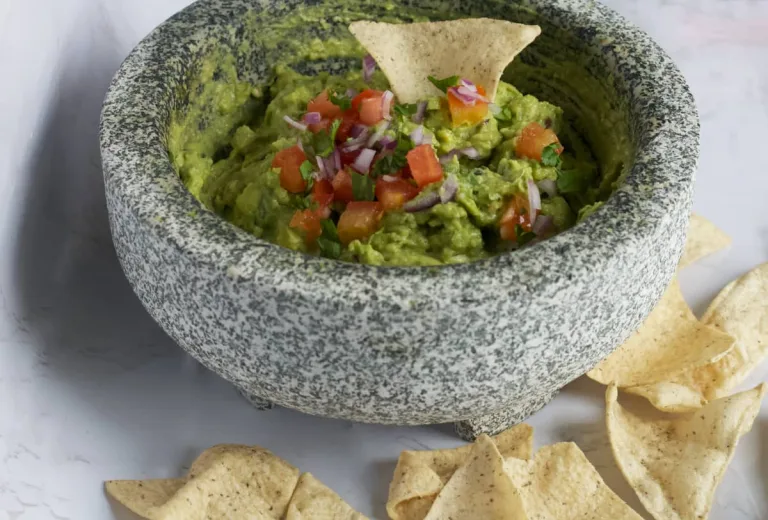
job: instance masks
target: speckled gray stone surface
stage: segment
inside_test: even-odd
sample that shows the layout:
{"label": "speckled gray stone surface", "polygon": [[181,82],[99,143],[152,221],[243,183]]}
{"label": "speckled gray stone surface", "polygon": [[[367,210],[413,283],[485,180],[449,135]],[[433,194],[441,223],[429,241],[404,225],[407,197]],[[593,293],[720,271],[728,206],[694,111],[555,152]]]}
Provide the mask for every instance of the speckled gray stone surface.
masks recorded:
{"label": "speckled gray stone surface", "polygon": [[[506,1],[460,2],[414,0],[403,3],[422,7],[428,13],[443,6],[438,17],[487,16],[542,24],[543,38],[520,57],[521,66],[541,67],[535,49],[548,41],[564,48],[546,58],[555,61],[582,57],[583,73],[600,81],[607,108],[596,107],[590,116],[616,126],[602,129],[612,135],[626,135],[633,153],[625,182],[597,213],[572,229],[525,250],[470,264],[437,268],[383,268],[342,263],[304,255],[259,240],[205,210],[186,190],[167,158],[166,133],[172,111],[184,107],[185,91],[199,59],[213,43],[232,49],[249,34],[280,33],[276,20],[293,13],[298,1],[203,0],[176,15],[141,42],[117,72],[104,103],[101,128],[101,147],[108,207],[114,243],[126,276],[149,313],[185,350],[250,396],[313,414],[379,423],[418,424],[468,420],[460,430],[474,433],[523,419],[564,385],[584,373],[621,343],[649,312],[673,274],[684,240],[698,152],[698,121],[692,98],[674,63],[647,36],[601,5],[585,0],[532,0],[524,7]],[[273,56],[287,48],[257,44],[237,61],[244,77],[256,82],[265,78]],[[566,77],[553,77],[546,85],[534,75],[520,76],[521,86],[563,105],[578,97]],[[366,16],[378,16],[388,3],[366,10]],[[322,33],[324,26],[301,29]]]}

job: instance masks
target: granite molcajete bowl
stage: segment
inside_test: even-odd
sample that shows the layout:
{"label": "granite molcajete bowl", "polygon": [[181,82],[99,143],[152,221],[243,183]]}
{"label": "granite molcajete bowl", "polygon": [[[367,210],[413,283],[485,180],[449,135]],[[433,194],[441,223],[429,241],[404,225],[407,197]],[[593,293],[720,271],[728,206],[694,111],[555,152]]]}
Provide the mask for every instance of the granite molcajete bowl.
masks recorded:
{"label": "granite molcajete bowl", "polygon": [[[169,19],[139,44],[117,72],[105,100],[101,125],[101,148],[113,241],[127,278],[151,315],[185,350],[260,404],[275,403],[313,414],[376,423],[418,424],[458,421],[462,436],[495,430],[522,419],[546,403],[563,386],[586,371],[620,344],[650,311],[674,272],[685,236],[698,151],[698,118],[685,81],[667,56],[649,37],[603,6],[587,0],[479,1],[400,0],[348,3],[283,0],[201,0]],[[388,268],[351,264],[304,255],[255,238],[203,208],[182,183],[167,157],[166,134],[172,112],[185,109],[188,89],[202,58],[216,48],[236,55],[240,77],[263,85],[276,61],[284,60],[303,71],[322,69],[333,71],[359,66],[359,57],[318,58],[333,48],[334,38],[348,36],[345,18],[409,18],[416,10],[433,19],[482,16],[542,25],[543,35],[508,68],[508,78],[523,90],[561,105],[588,137],[601,164],[624,169],[624,181],[600,210],[570,230],[520,251],[469,264],[432,268]],[[279,23],[300,16],[303,24]],[[595,132],[607,137],[599,147]],[[293,42],[313,42],[299,49]]]}

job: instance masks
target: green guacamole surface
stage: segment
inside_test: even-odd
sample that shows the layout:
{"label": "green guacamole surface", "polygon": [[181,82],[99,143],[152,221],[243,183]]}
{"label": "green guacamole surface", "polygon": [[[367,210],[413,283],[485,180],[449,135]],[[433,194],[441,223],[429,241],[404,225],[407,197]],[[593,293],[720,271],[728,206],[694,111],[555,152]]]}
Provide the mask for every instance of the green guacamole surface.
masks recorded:
{"label": "green guacamole surface", "polygon": [[[442,163],[444,178],[455,177],[459,187],[455,199],[412,213],[399,209],[385,212],[375,233],[344,245],[331,256],[346,261],[380,265],[407,265],[426,266],[473,261],[521,247],[540,238],[525,232],[515,240],[501,240],[498,223],[510,201],[516,196],[528,199],[528,182],[552,181],[559,189],[555,196],[541,192],[541,215],[551,217],[552,225],[546,236],[565,230],[593,212],[600,204],[600,170],[586,143],[568,123],[560,107],[521,92],[512,85],[502,82],[494,100],[499,109],[479,124],[453,127],[444,98],[429,99],[422,125],[438,157],[471,147],[478,153],[474,159],[459,154]],[[188,189],[206,207],[237,226],[261,238],[290,249],[329,256],[328,252],[307,241],[303,231],[290,225],[294,213],[312,207],[311,193],[290,193],[280,186],[280,169],[271,166],[277,152],[295,145],[301,133],[283,120],[284,115],[300,121],[310,101],[325,89],[337,92],[387,89],[387,79],[378,71],[367,84],[358,70],[339,76],[322,73],[307,77],[286,66],[276,66],[273,82],[264,88],[238,80],[233,59],[211,59],[204,63],[187,111],[175,115],[168,134],[168,148],[174,165]],[[565,148],[556,167],[515,155],[515,145],[525,127],[534,122],[553,130]],[[412,115],[393,111],[387,137],[405,141],[418,125],[412,121]],[[331,221],[335,223],[345,208],[335,202]],[[417,199],[442,187],[440,182],[425,187]],[[201,125],[201,117],[210,118],[211,106],[217,117]],[[196,107],[207,107],[205,115]]]}

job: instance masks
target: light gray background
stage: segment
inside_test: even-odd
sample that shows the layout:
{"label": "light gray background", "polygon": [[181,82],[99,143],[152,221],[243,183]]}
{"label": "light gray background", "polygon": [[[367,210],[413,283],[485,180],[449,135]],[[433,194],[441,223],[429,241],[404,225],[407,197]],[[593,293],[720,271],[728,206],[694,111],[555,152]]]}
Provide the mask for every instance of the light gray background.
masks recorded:
{"label": "light gray background", "polygon": [[[365,514],[385,519],[383,506],[397,454],[403,449],[448,447],[459,443],[448,427],[397,428],[372,426],[315,418],[283,409],[256,413],[229,386],[185,356],[148,317],[124,279],[112,249],[104,206],[97,137],[99,106],[110,79],[124,56],[152,27],[189,2],[182,0],[0,0],[0,288],[0,520],[130,518],[102,495],[103,479],[164,477],[180,475],[198,452],[215,443],[234,442],[263,445],[319,477]],[[691,83],[702,117],[702,153],[694,208],[733,235],[734,247],[687,270],[682,277],[685,294],[698,313],[729,280],[768,259],[768,166],[768,0],[612,0],[607,3],[651,33],[673,56]],[[613,488],[637,508],[639,504],[613,464],[604,435],[602,387],[581,378],[532,419],[538,445],[565,440],[576,440]],[[768,401],[751,434],[744,438],[718,492],[712,520],[765,520],[768,516]],[[749,380],[750,385],[768,379],[766,363]]]}

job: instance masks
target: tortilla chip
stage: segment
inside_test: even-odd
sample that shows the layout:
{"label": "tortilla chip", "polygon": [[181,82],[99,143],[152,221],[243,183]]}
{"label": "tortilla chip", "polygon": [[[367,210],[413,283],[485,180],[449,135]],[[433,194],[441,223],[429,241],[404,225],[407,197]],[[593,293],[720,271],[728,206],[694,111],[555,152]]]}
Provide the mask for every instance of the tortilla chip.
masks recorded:
{"label": "tortilla chip", "polygon": [[154,510],[168,501],[185,483],[185,479],[154,479],[152,480],[115,480],[105,482],[105,488],[109,495],[135,513],[144,518],[156,518],[151,514]]}
{"label": "tortilla chip", "polygon": [[690,219],[687,238],[683,254],[679,262],[678,268],[683,268],[709,255],[729,247],[732,241],[730,237],[708,220],[703,217],[696,214],[692,214]]}
{"label": "tortilla chip", "polygon": [[520,494],[525,512],[529,518],[539,520],[584,519],[643,520],[638,514],[607,486],[597,471],[575,443],[560,443],[541,448],[532,461],[510,458],[505,460],[505,471]]}
{"label": "tortilla chip", "polygon": [[289,504],[285,520],[368,520],[365,516],[355,511],[339,496],[309,473],[303,473],[300,478]]}
{"label": "tortilla chip", "polygon": [[[392,520],[421,520],[425,518],[435,499],[454,473],[464,462],[472,449],[472,445],[466,445],[459,448],[427,451],[402,451],[390,487],[387,505],[387,512]],[[492,438],[503,458],[514,457],[526,459],[531,458],[533,435],[533,430],[528,424],[521,424],[502,432]]]}
{"label": "tortilla chip", "polygon": [[716,489],[732,457],[739,438],[750,430],[760,408],[760,403],[768,387],[763,384],[754,389],[711,402],[695,413],[671,415],[662,419],[645,418],[628,411],[617,403],[617,388],[613,385],[608,388],[606,396],[608,433],[614,457],[621,471],[647,510],[658,520],[689,520],[706,518],[710,510]]}
{"label": "tortilla chip", "polygon": [[705,365],[722,357],[733,347],[734,340],[731,336],[699,322],[685,302],[678,281],[674,280],[659,302],[639,329],[622,345],[586,375],[603,384],[616,384],[620,387],[626,388],[671,380],[674,376],[691,368]]}
{"label": "tortilla chip", "polygon": [[[112,496],[134,512],[150,520],[201,520],[220,519],[279,520],[285,513],[299,477],[299,470],[263,448],[235,445],[220,445],[205,451],[191,466],[189,475],[185,479],[138,481],[108,481],[105,488]],[[141,493],[139,489],[151,489],[151,493]]]}
{"label": "tortilla chip", "polygon": [[483,18],[406,24],[393,24],[364,21],[353,22],[349,28],[352,33],[373,57],[386,76],[400,103],[414,103],[440,93],[428,79],[430,75],[440,79],[456,75],[469,80],[484,87],[490,99],[494,98],[502,74],[507,65],[541,33],[539,26],[522,25],[506,21]]}
{"label": "tortilla chip", "polygon": [[730,284],[716,297],[702,319],[703,323],[730,335],[735,339],[734,346],[725,355],[710,363],[681,372],[666,382],[625,389],[631,393],[644,396],[661,410],[671,412],[685,412],[699,408],[709,401],[723,397],[744,380],[754,368],[762,362],[768,354],[768,308],[768,264],[763,264]]}
{"label": "tortilla chip", "polygon": [[526,520],[520,496],[504,470],[504,459],[491,438],[483,433],[474,443],[464,465],[457,469],[438,495],[425,520],[496,520]]}

